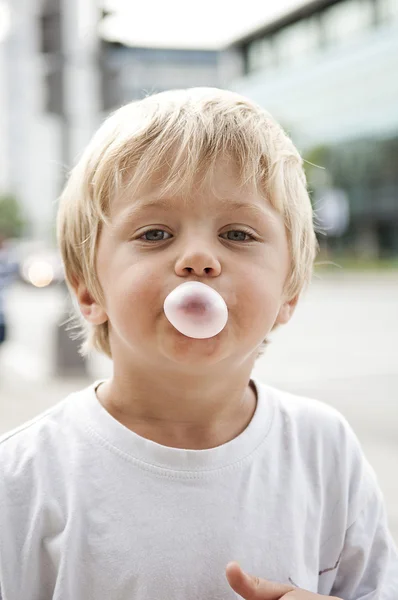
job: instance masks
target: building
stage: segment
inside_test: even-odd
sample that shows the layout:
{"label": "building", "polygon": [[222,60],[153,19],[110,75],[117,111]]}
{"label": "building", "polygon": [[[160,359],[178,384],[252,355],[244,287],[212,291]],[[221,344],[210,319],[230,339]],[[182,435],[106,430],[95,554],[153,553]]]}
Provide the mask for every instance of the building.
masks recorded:
{"label": "building", "polygon": [[199,86],[220,86],[220,79],[219,52],[214,50],[131,47],[122,44],[103,41],[102,45],[103,95],[104,109],[109,110],[133,100],[142,98],[146,95],[172,89]]}
{"label": "building", "polygon": [[398,254],[398,5],[395,0],[314,0],[302,5],[298,9],[236,41],[229,49],[242,54],[242,73],[228,86],[248,96],[268,109],[284,126],[303,153],[327,168],[334,184],[348,191],[351,214],[351,225],[347,235],[347,242],[381,255]]}
{"label": "building", "polygon": [[[44,240],[49,243],[54,240],[54,217],[56,209],[56,201],[66,174],[74,158],[86,143],[101,119],[99,100],[100,81],[98,77],[97,57],[96,0],[75,1],[65,0],[2,0],[3,11],[7,11],[9,23],[7,30],[0,40],[0,101],[2,112],[0,123],[0,162],[2,166],[0,177],[0,193],[12,193],[20,203],[27,223],[25,233],[27,237]],[[58,18],[62,8],[64,19]]]}
{"label": "building", "polygon": [[216,86],[225,84],[232,76],[230,61],[218,51],[209,49],[132,47],[100,38],[101,19],[106,16],[100,9],[101,3],[96,0],[0,0],[0,15],[7,15],[7,29],[0,30],[0,193],[14,194],[21,206],[27,223],[25,233],[27,237],[53,243],[56,202],[67,173],[99,124],[110,111],[125,103],[162,90],[199,85]]}

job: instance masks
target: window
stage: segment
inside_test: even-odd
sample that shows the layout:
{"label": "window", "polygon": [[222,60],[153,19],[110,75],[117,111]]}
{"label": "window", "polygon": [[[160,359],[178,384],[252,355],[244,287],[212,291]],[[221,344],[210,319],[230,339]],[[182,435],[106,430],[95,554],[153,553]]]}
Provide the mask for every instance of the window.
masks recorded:
{"label": "window", "polygon": [[322,12],[321,16],[326,45],[336,45],[354,39],[357,35],[371,27],[374,23],[374,6],[372,0],[346,0],[333,6]]}
{"label": "window", "polygon": [[248,71],[250,72],[269,68],[273,66],[275,62],[274,52],[270,38],[263,38],[251,42],[248,48]]}
{"label": "window", "polygon": [[317,51],[320,46],[321,36],[318,18],[316,16],[301,20],[285,28],[266,38],[259,39],[252,42],[248,48],[248,68],[249,72],[263,69],[267,69],[277,66],[282,66],[286,64],[296,64],[302,62],[303,58],[307,57]]}
{"label": "window", "polygon": [[378,0],[377,5],[378,17],[380,22],[384,22],[392,20],[398,20],[398,0]]}
{"label": "window", "polygon": [[295,64],[302,62],[302,60],[315,52],[317,52],[320,46],[320,29],[317,17],[309,17],[293,24],[278,32],[275,36],[275,49],[278,59],[278,65]]}

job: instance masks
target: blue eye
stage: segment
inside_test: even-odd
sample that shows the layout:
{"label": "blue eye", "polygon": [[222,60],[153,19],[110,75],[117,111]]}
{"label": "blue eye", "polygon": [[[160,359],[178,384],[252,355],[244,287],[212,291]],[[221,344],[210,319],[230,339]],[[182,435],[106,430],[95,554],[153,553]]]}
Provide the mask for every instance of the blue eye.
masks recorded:
{"label": "blue eye", "polygon": [[[141,235],[139,239],[149,242],[153,242],[164,241],[171,238],[173,236],[165,231],[161,229],[152,229],[148,230]],[[222,237],[226,235],[223,239],[228,239],[228,241],[241,242],[247,242],[255,239],[253,235],[249,232],[242,229],[243,230],[230,230],[220,235]]]}
{"label": "blue eye", "polygon": [[140,237],[146,241],[162,241],[169,238],[162,237],[165,235],[172,236],[163,230],[159,229],[153,229],[145,232],[145,233]]}
{"label": "blue eye", "polygon": [[231,230],[227,232],[226,233],[229,241],[239,241],[237,242],[243,241],[243,242],[247,241],[251,239],[254,239],[252,235],[244,230]]}

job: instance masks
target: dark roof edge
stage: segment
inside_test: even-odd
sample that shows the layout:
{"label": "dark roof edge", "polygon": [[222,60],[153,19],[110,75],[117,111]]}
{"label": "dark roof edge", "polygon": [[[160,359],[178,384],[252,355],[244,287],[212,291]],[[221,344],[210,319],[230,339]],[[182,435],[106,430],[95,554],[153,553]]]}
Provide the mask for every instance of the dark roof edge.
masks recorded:
{"label": "dark roof edge", "polygon": [[245,35],[235,40],[228,45],[228,48],[236,48],[244,45],[264,35],[272,33],[294,22],[318,12],[322,9],[342,1],[344,0],[312,0],[306,4],[293,10],[285,15],[272,21]]}

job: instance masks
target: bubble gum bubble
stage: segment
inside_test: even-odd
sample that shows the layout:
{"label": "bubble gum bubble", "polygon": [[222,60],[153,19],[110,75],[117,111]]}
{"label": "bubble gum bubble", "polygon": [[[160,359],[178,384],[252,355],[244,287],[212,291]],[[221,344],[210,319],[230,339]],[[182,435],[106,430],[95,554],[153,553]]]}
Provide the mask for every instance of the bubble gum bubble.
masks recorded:
{"label": "bubble gum bubble", "polygon": [[198,282],[185,282],[173,290],[166,298],[164,302],[164,311],[167,318],[172,325],[181,333],[189,337],[200,339],[210,338],[218,334],[226,325],[228,318],[228,310],[225,302],[221,295],[208,285]]}

